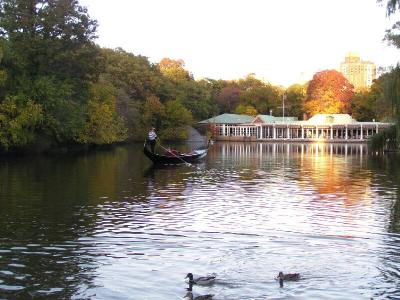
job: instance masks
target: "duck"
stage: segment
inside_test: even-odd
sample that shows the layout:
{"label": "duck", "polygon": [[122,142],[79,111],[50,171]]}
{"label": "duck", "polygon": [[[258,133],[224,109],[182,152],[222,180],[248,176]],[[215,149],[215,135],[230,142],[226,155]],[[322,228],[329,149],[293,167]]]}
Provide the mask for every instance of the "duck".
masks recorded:
{"label": "duck", "polygon": [[296,281],[300,279],[300,274],[298,273],[290,273],[284,274],[283,272],[279,272],[278,276],[276,278],[278,281],[279,279],[280,287],[283,287],[283,281]]}
{"label": "duck", "polygon": [[187,300],[212,300],[214,295],[213,294],[199,295],[194,297],[193,293],[190,291],[188,291],[186,295],[183,297]]}
{"label": "duck", "polygon": [[193,274],[192,273],[188,273],[184,279],[189,278],[189,284],[206,285],[208,285],[214,283],[216,276],[214,275],[201,276],[194,278]]}

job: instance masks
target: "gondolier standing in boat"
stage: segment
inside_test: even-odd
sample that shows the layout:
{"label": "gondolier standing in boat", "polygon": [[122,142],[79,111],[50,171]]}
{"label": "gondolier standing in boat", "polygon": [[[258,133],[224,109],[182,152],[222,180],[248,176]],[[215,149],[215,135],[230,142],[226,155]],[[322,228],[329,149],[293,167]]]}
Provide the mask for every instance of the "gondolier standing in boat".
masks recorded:
{"label": "gondolier standing in boat", "polygon": [[148,142],[150,145],[151,150],[154,154],[155,143],[156,144],[157,135],[155,131],[155,129],[156,128],[152,127],[148,134]]}

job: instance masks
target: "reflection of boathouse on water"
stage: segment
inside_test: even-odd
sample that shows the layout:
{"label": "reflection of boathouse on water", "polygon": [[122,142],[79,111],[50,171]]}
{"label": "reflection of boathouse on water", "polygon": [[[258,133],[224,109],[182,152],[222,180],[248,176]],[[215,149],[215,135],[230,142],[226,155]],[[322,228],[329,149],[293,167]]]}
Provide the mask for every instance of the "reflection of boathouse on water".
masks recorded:
{"label": "reflection of boathouse on water", "polygon": [[249,143],[234,142],[230,143],[219,143],[214,145],[213,149],[217,148],[222,157],[228,156],[229,157],[233,157],[239,159],[258,158],[262,158],[263,155],[267,155],[270,157],[281,157],[282,155],[295,156],[301,156],[305,155],[310,156],[329,156],[333,155],[346,156],[361,157],[369,154],[369,147],[364,143],[353,143],[349,144],[345,143],[309,143],[305,144],[301,143],[264,143],[260,144],[256,143]]}
{"label": "reflection of boathouse on water", "polygon": [[307,142],[320,141],[348,143],[353,142],[357,143],[366,141],[367,139],[381,130],[390,127],[391,123],[373,122],[359,122],[355,120],[348,114],[318,114],[305,121],[300,121],[293,117],[276,117],[269,115],[259,115],[255,117],[243,115],[229,114],[224,114],[199,122],[200,124],[209,126],[215,140],[236,141],[292,141]]}
{"label": "reflection of boathouse on water", "polygon": [[231,143],[222,143],[214,145],[213,148],[218,148],[223,158],[225,156],[240,158],[252,158],[256,157],[260,158],[265,154],[274,156],[284,154],[290,156],[306,155],[317,156],[345,155],[354,156],[361,156],[369,154],[368,146],[364,143],[353,143],[349,144],[343,143],[315,143],[311,144],[293,143],[268,143],[262,144],[252,143],[246,144],[238,142]]}

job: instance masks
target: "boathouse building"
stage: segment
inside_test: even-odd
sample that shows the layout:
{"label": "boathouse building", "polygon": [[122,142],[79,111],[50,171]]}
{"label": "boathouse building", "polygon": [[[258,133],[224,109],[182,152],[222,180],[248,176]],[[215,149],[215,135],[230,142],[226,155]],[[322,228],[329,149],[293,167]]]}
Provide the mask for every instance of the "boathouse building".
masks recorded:
{"label": "boathouse building", "polygon": [[305,121],[300,121],[294,117],[277,117],[270,115],[261,115],[253,116],[230,114],[224,114],[199,122],[199,123],[208,127],[212,133],[214,140],[237,141],[288,141],[311,142],[316,141],[339,142],[365,142],[368,138],[382,130],[391,126],[391,123],[375,122],[359,122],[355,120],[348,114],[318,114]]}

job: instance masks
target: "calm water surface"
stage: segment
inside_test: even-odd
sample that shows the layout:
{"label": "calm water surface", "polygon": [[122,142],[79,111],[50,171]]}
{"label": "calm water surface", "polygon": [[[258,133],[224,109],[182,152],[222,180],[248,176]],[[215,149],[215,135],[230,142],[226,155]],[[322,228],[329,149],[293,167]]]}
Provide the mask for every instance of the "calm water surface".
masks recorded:
{"label": "calm water surface", "polygon": [[[183,279],[188,271],[197,274],[217,273],[218,279],[212,287],[194,287],[194,294],[211,293],[220,299],[400,299],[400,204],[399,200],[400,160],[392,156],[372,156],[365,145],[330,145],[215,143],[203,163],[192,166],[154,168],[141,151],[141,144],[81,155],[0,159],[0,299],[141,299],[157,300],[182,299],[187,287]],[[302,279],[297,282],[285,282],[283,289],[274,279],[279,271],[301,273]]]}

